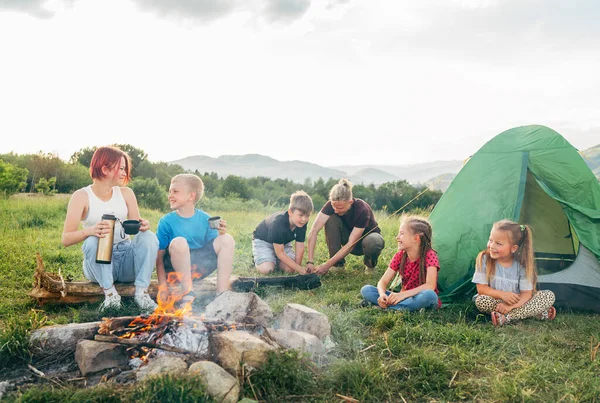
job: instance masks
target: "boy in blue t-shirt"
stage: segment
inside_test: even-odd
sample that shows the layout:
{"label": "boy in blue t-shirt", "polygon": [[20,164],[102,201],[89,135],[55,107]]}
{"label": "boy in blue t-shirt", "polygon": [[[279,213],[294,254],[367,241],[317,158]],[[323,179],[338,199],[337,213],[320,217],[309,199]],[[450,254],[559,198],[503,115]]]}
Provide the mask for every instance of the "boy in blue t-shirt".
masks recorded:
{"label": "boy in blue t-shirt", "polygon": [[180,174],[172,178],[169,190],[169,201],[172,211],[161,218],[158,224],[157,235],[159,242],[159,248],[156,265],[159,284],[159,297],[162,301],[166,301],[168,296],[167,279],[168,272],[176,272],[182,289],[183,296],[181,303],[190,302],[195,297],[192,290],[192,278],[204,278],[217,269],[217,292],[226,291],[230,286],[230,276],[232,272],[235,243],[231,235],[226,233],[226,220],[221,220],[218,230],[211,229],[208,222],[209,214],[194,207],[203,195],[204,189],[204,184],[198,176],[191,174]]}
{"label": "boy in blue t-shirt", "polygon": [[[298,191],[291,195],[289,207],[287,211],[275,213],[265,219],[258,225],[253,234],[252,252],[257,270],[262,274],[268,274],[278,266],[281,270],[292,273],[306,274],[306,268],[300,266],[303,258],[307,224],[314,207],[311,197],[303,191]],[[291,244],[295,240],[295,251]]]}

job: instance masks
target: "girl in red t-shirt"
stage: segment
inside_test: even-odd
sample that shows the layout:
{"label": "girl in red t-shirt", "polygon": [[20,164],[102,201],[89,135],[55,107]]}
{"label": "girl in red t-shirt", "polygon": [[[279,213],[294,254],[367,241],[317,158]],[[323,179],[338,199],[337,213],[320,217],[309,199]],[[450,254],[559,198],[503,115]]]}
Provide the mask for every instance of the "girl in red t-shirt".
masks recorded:
{"label": "girl in red t-shirt", "polygon": [[[361,293],[365,300],[382,308],[387,308],[398,310],[414,311],[423,308],[438,308],[442,306],[437,294],[437,280],[439,268],[439,260],[431,245],[432,233],[431,226],[427,220],[423,218],[412,216],[402,220],[396,240],[398,244],[398,251],[391,260],[388,268],[379,281],[376,287],[368,284],[361,289]],[[400,292],[392,292],[387,290],[388,285],[392,280],[397,275],[402,282],[402,288]]]}

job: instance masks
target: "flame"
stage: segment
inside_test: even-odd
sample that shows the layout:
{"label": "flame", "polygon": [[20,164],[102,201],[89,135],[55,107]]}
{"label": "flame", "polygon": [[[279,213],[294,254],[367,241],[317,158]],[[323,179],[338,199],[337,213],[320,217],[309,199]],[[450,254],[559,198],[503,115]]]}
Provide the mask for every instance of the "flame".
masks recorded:
{"label": "flame", "polygon": [[[184,317],[192,314],[192,308],[193,298],[182,304],[180,300],[190,291],[180,288],[182,274],[175,272],[168,273],[167,279],[169,294],[166,299],[160,298],[160,292],[157,300],[158,306],[152,314],[134,318],[127,326],[127,332],[120,336],[122,338],[132,338],[139,337],[146,334],[143,338],[149,337],[153,340],[159,340],[164,334],[170,326],[180,326],[184,325]],[[154,350],[146,347],[140,347],[134,355],[139,358],[144,362],[147,362],[149,355]],[[192,279],[202,278],[202,275],[196,272],[197,266],[192,266]],[[201,320],[204,321],[204,314],[201,314]],[[192,326],[197,328],[197,323]]]}
{"label": "flame", "polygon": [[160,326],[164,325],[175,318],[180,319],[192,313],[192,307],[193,299],[180,306],[179,302],[188,291],[177,291],[182,276],[181,273],[173,272],[168,273],[167,282],[169,286],[169,294],[166,300],[157,297],[158,306],[152,314],[148,316],[138,316],[129,323],[128,327],[137,328],[119,337],[124,338],[132,338],[146,331],[150,330],[155,326]]}

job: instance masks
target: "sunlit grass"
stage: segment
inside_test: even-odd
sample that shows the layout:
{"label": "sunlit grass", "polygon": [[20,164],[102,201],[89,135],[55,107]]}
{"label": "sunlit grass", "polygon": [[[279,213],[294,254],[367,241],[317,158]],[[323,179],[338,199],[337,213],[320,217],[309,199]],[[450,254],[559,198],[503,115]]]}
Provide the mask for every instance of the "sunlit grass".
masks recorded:
{"label": "sunlit grass", "polygon": [[[479,314],[470,302],[445,307],[440,311],[401,313],[384,311],[376,307],[361,308],[360,288],[365,284],[375,284],[396,250],[395,235],[398,229],[398,217],[380,211],[378,218],[386,244],[375,274],[364,274],[361,257],[348,257],[345,271],[323,277],[321,287],[306,292],[262,287],[256,291],[271,307],[276,315],[288,303],[301,303],[325,313],[332,323],[331,352],[321,366],[315,366],[292,354],[271,358],[269,364],[246,380],[242,388],[247,397],[275,401],[337,401],[336,393],[367,402],[432,401],[541,401],[585,402],[598,400],[600,393],[600,357],[592,362],[590,350],[600,342],[599,315],[560,311],[553,323],[528,320],[495,330],[486,316]],[[82,280],[80,245],[64,248],[59,241],[68,198],[42,197],[0,200],[0,333],[0,340],[9,343],[2,356],[5,364],[28,361],[26,333],[44,318],[50,323],[86,322],[100,319],[96,303],[76,306],[47,306],[35,312],[37,319],[32,322],[32,309],[37,307],[25,294],[32,288],[36,252],[40,252],[49,271]],[[236,243],[234,274],[240,276],[256,276],[252,262],[251,245],[252,231],[274,208],[257,211],[236,211],[224,203],[220,209],[206,210],[209,214],[223,216]],[[173,389],[182,390],[194,384],[166,380],[147,389],[126,389],[118,393],[108,389],[99,389],[96,395],[111,401],[121,401],[141,392],[167,396]],[[21,401],[75,401],[80,398],[91,402],[93,394],[84,391],[45,389],[21,394]],[[316,261],[322,262],[328,257],[322,232],[319,237]],[[141,210],[154,230],[163,212]],[[118,313],[123,315],[136,314],[136,308],[132,301],[125,299],[125,308]],[[294,384],[286,370],[296,371],[303,384]]]}

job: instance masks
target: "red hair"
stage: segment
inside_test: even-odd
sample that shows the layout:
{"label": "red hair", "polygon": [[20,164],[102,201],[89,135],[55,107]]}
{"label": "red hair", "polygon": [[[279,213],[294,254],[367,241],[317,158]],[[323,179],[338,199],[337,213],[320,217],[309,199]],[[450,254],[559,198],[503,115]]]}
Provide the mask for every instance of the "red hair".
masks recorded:
{"label": "red hair", "polygon": [[105,167],[111,169],[120,163],[121,158],[125,158],[125,171],[126,175],[124,179],[124,186],[130,181],[131,165],[131,161],[129,155],[117,147],[111,146],[104,146],[96,149],[92,157],[90,165],[90,174],[93,179],[101,179],[105,177],[104,173],[102,172],[102,168]]}

